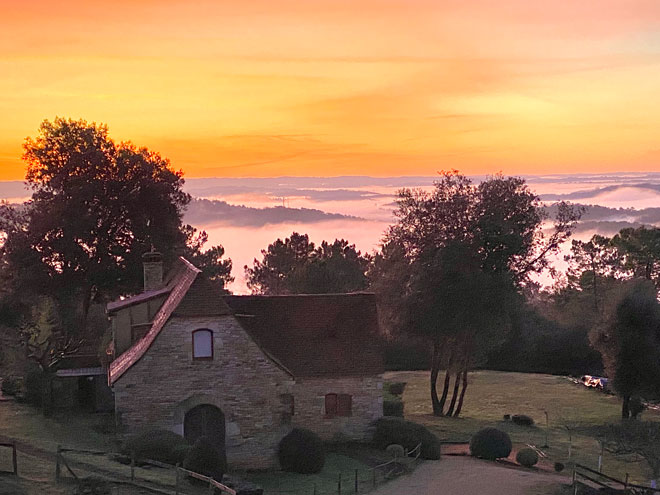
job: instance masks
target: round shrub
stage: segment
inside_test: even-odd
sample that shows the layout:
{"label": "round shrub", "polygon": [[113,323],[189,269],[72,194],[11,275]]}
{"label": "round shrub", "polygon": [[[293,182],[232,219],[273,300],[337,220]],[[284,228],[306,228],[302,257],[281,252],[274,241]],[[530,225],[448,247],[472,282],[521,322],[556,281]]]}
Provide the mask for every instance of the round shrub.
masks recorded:
{"label": "round shrub", "polygon": [[10,396],[15,396],[21,391],[22,381],[20,378],[11,376],[3,379],[1,389],[3,395]]}
{"label": "round shrub", "polygon": [[383,416],[404,417],[404,403],[400,399],[396,398],[395,399],[385,398],[383,401]]}
{"label": "round shrub", "polygon": [[389,454],[394,458],[402,458],[406,456],[405,450],[403,446],[396,444],[392,444],[388,446],[387,446],[385,450]]}
{"label": "round shrub", "polygon": [[537,463],[539,459],[538,455],[536,451],[530,448],[523,448],[517,452],[516,457],[516,461],[521,465],[525,467],[532,467]]}
{"label": "round shrub", "polygon": [[554,469],[556,472],[560,472],[564,470],[565,466],[563,463],[559,462],[555,462],[554,465]]}
{"label": "round shrub", "polygon": [[189,445],[188,441],[183,437],[171,431],[155,429],[156,430],[146,430],[128,439],[122,447],[121,452],[125,455],[130,456],[133,452],[137,459],[147,460],[149,459],[170,464],[175,464],[182,461],[182,454],[180,449]]}
{"label": "round shrub", "polygon": [[195,442],[186,457],[183,464],[184,468],[190,471],[210,477],[218,481],[221,481],[225,471],[221,457],[218,451],[207,437],[200,437]]}
{"label": "round shrub", "polygon": [[396,396],[400,396],[403,394],[406,384],[406,382],[392,382],[387,384],[386,389],[391,394]]}
{"label": "round shrub", "polygon": [[313,432],[305,429],[295,428],[279,442],[278,456],[281,468],[285,471],[306,474],[319,473],[322,469],[325,462],[325,452],[323,444],[320,438]]}
{"label": "round shrub", "polygon": [[530,426],[534,425],[534,419],[529,416],[521,414],[516,414],[511,417],[512,422],[518,425],[523,426]]}
{"label": "round shrub", "polygon": [[506,421],[510,421],[511,419],[511,415],[509,414],[504,414],[503,416],[503,420]]}
{"label": "round shrub", "polygon": [[490,460],[494,460],[500,458],[505,458],[510,455],[512,448],[512,441],[507,433],[492,427],[488,427],[480,430],[472,436],[469,447],[472,456]]}
{"label": "round shrub", "polygon": [[375,422],[375,432],[373,440],[377,448],[384,450],[388,445],[395,444],[401,445],[409,451],[413,450],[421,442],[421,457],[425,459],[430,459],[435,460],[440,459],[441,453],[441,445],[439,439],[424,426],[416,423],[393,417],[383,417]]}

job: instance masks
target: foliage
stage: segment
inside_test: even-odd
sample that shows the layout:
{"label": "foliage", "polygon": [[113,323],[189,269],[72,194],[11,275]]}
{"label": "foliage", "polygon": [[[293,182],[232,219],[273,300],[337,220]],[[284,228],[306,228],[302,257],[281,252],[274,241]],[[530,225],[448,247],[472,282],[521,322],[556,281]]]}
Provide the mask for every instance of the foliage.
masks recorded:
{"label": "foliage", "polygon": [[280,441],[278,449],[278,457],[281,468],[285,471],[307,474],[318,473],[322,470],[325,462],[325,450],[321,439],[312,431],[300,428],[295,428]]}
{"label": "foliage", "polygon": [[[130,143],[115,143],[108,135],[107,126],[56,117],[53,122],[43,121],[36,138],[26,138],[23,157],[27,164],[26,182],[33,189],[32,200],[16,209],[4,204],[0,210],[0,228],[6,237],[2,250],[3,267],[10,276],[11,290],[32,301],[35,292],[55,299],[67,329],[85,327],[87,312],[92,301],[109,299],[139,291],[142,283],[142,254],[154,248],[163,253],[168,263],[181,254],[200,254],[205,235],[182,223],[182,214],[191,197],[182,190],[183,183],[182,172],[173,170],[168,160],[145,148],[138,148]],[[218,266],[217,251],[207,261]],[[220,262],[218,277],[230,267]]]}
{"label": "foliage", "polygon": [[402,458],[406,456],[405,450],[403,446],[398,444],[391,444],[386,447],[386,452],[395,458]]}
{"label": "foliage", "polygon": [[555,462],[554,465],[554,469],[556,472],[560,472],[564,470],[565,466],[562,462]]}
{"label": "foliage", "polygon": [[73,495],[110,495],[112,492],[112,485],[108,480],[94,476],[90,476],[79,480],[73,492]]}
{"label": "foliage", "polygon": [[24,384],[25,390],[25,394],[24,398],[27,403],[36,407],[42,406],[45,383],[46,379],[43,370],[31,370],[26,375]]}
{"label": "foliage", "polygon": [[185,469],[210,477],[220,482],[226,469],[219,453],[209,439],[205,437],[200,437],[195,442],[193,446],[189,451],[184,461],[183,465]]}
{"label": "foliage", "polygon": [[383,387],[384,391],[395,396],[401,396],[403,393],[407,382],[384,382]]}
{"label": "foliage", "polygon": [[22,379],[18,377],[14,376],[8,376],[2,379],[2,385],[1,389],[3,395],[10,396],[15,396],[21,392],[22,386]]}
{"label": "foliage", "polygon": [[506,432],[491,427],[487,427],[480,430],[472,436],[469,447],[472,456],[490,460],[494,460],[500,458],[505,458],[510,455],[512,448],[512,443],[510,437]]}
{"label": "foliage", "polygon": [[[549,268],[550,255],[558,253],[559,245],[568,238],[580,215],[578,211],[566,204],[556,204],[557,215],[552,233],[547,237],[543,232],[543,223],[547,218],[538,197],[532,193],[521,178],[494,176],[474,186],[467,177],[454,171],[442,173],[432,192],[405,189],[399,192],[397,215],[399,221],[386,232],[382,251],[375,259],[370,275],[372,286],[386,307],[391,331],[407,328],[429,340],[433,347],[431,395],[435,415],[459,415],[467,385],[467,370],[484,358],[485,352],[501,342],[506,329],[510,326],[510,311],[520,302],[515,291],[530,284],[530,275]],[[438,397],[436,383],[440,367],[447,369],[442,397]],[[453,397],[446,413],[444,409],[452,374],[455,378]],[[456,403],[461,385],[460,397]]]}
{"label": "foliage", "polygon": [[183,447],[189,445],[188,441],[180,435],[168,430],[153,429],[151,430],[146,430],[131,437],[124,443],[121,450],[123,454],[128,455],[134,454],[136,458],[145,460],[149,459],[170,464],[175,464],[182,461],[181,455],[184,451]]}
{"label": "foliage", "polygon": [[413,450],[421,442],[421,457],[425,459],[440,459],[441,453],[441,445],[439,439],[424,426],[416,423],[398,418],[389,417],[385,417],[375,421],[375,432],[373,440],[377,448],[384,449],[389,445],[393,444],[397,444],[401,445],[409,451]]}
{"label": "foliage", "polygon": [[387,397],[383,399],[383,415],[385,416],[404,417],[404,404],[402,400],[398,397]]}
{"label": "foliage", "polygon": [[530,426],[534,425],[534,419],[529,416],[522,414],[515,414],[511,416],[511,421],[516,424],[522,426]]}
{"label": "foliage", "polygon": [[291,236],[282,240],[278,239],[261,252],[263,257],[262,261],[255,259],[252,268],[245,267],[246,276],[248,287],[255,293],[269,294],[330,293],[338,293],[353,292],[365,289],[367,285],[366,273],[370,260],[368,256],[361,254],[349,241],[336,239],[332,244],[324,241],[317,248],[309,239],[307,235],[294,232]]}
{"label": "foliage", "polygon": [[523,448],[518,451],[516,455],[516,462],[521,465],[527,467],[531,467],[538,463],[539,458],[537,453],[534,449],[528,448]]}
{"label": "foliage", "polygon": [[618,424],[613,424],[603,430],[603,434],[605,445],[608,451],[617,456],[628,458],[633,457],[638,457],[644,459],[648,464],[652,471],[654,479],[660,478],[660,423],[656,422],[646,422],[625,420]]}
{"label": "foliage", "polygon": [[626,420],[630,415],[630,402],[632,397],[636,395],[656,396],[660,391],[660,306],[654,284],[643,280],[638,280],[624,286],[619,301],[605,317],[603,324],[593,329],[591,336],[593,345],[601,352],[607,373],[610,378],[617,393],[623,398],[622,417]]}

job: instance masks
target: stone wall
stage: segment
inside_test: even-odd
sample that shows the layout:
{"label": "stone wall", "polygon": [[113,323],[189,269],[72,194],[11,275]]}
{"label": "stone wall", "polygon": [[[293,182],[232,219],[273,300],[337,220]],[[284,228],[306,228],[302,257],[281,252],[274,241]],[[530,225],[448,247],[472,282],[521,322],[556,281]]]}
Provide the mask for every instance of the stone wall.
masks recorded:
{"label": "stone wall", "polygon": [[[369,440],[373,433],[371,426],[374,421],[383,416],[382,381],[381,377],[346,377],[342,378],[315,378],[297,379],[294,389],[295,413],[292,419],[292,425],[307,428],[315,432],[324,440],[340,441],[349,439],[354,440]],[[352,408],[350,416],[341,416],[329,417],[325,410],[325,397],[327,393],[346,394],[352,395]]]}
{"label": "stone wall", "polygon": [[[281,396],[293,392],[293,378],[270,360],[248,336],[232,316],[208,318],[173,318],[168,322],[145,355],[124,374],[114,385],[117,418],[127,434],[133,433],[143,428],[164,428],[183,434],[183,421],[186,412],[198,404],[213,404],[225,414],[227,459],[231,467],[265,468],[274,465],[278,441],[291,429],[283,419],[286,409]],[[192,356],[192,331],[205,327],[213,331],[214,357],[213,361],[193,361]]]}

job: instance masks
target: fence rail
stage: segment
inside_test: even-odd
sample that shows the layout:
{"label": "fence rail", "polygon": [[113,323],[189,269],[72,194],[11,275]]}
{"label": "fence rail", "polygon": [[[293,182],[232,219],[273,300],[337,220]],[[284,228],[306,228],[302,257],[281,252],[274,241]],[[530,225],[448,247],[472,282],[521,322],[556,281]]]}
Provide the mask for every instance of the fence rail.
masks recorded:
{"label": "fence rail", "polygon": [[[212,478],[196,472],[185,469],[178,465],[175,466],[154,460],[148,459],[139,459],[140,466],[149,465],[175,471],[175,485],[166,487],[178,495],[183,492],[182,479],[186,476],[208,483],[209,494],[214,494],[216,489],[228,495],[236,495],[236,491]],[[113,454],[108,452],[68,448],[58,446],[57,450],[55,476],[57,481],[62,480],[62,467],[64,467],[75,480],[79,480],[79,476],[72,469],[64,454],[68,453],[98,456],[107,456]],[[130,457],[130,482],[134,484],[139,480],[136,474],[137,459],[133,452]],[[150,480],[144,479],[139,481],[146,482],[154,482]],[[124,477],[116,472],[116,477]],[[93,465],[88,468],[93,470]]]}
{"label": "fence rail", "polygon": [[621,489],[624,493],[633,494],[638,494],[651,495],[660,493],[660,488],[654,488],[646,486],[634,484],[629,482],[627,473],[625,481],[620,480],[578,463],[575,463],[573,469],[573,483],[574,495],[577,495],[578,487],[579,484],[585,484],[580,480],[585,480],[596,485],[601,488],[610,489]]}
{"label": "fence rail", "polygon": [[[17,455],[16,442],[0,442],[0,447],[11,448],[12,450],[12,471],[13,475],[18,476],[18,470]],[[6,471],[0,471],[1,472],[8,472]]]}

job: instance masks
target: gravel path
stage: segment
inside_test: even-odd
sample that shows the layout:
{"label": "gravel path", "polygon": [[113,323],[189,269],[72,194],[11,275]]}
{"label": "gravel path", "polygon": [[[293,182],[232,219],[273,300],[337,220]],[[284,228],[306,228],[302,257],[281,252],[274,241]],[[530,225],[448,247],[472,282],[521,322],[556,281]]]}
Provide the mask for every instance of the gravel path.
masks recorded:
{"label": "gravel path", "polygon": [[506,467],[495,463],[467,457],[444,456],[441,461],[428,461],[420,465],[411,475],[401,477],[386,484],[371,494],[376,495],[399,495],[403,494],[428,495],[521,495],[551,494],[557,491],[561,485],[571,483],[568,477],[551,473]]}

